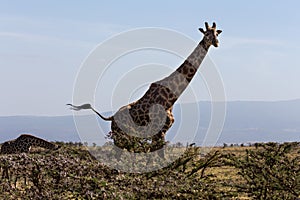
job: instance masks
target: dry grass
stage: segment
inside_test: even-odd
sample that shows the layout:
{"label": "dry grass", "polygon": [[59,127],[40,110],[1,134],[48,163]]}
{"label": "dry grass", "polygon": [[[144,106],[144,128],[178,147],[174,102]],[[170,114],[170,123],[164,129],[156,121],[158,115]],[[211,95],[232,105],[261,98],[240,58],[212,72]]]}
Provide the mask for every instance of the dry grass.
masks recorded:
{"label": "dry grass", "polygon": [[[269,196],[263,197],[246,187],[252,183],[248,176],[249,171],[243,171],[244,166],[251,168],[251,165],[259,167],[269,161],[269,156],[282,147],[278,144],[272,146],[246,147],[215,147],[204,156],[204,148],[195,147],[167,149],[175,155],[184,151],[183,155],[169,166],[157,171],[141,174],[123,173],[107,167],[97,160],[83,147],[61,144],[62,148],[54,152],[34,148],[30,154],[0,155],[0,164],[2,177],[0,185],[0,199],[105,199],[147,199],[151,198],[160,199],[280,199],[294,199],[300,195],[300,184],[299,163],[288,163],[294,159],[298,159],[300,150],[299,144],[293,146],[277,158],[278,163],[274,165],[274,170],[281,170],[278,174],[269,170],[263,176],[270,176],[270,180],[265,177],[253,177],[253,184],[261,184],[262,179],[269,181],[267,190],[278,197],[273,198]],[[278,193],[276,189],[277,185],[273,186],[269,183],[279,181],[281,177],[289,177],[291,169],[287,169],[290,166],[299,170],[294,170],[294,179],[286,179],[286,185],[292,184],[295,189],[291,190],[287,187]],[[111,156],[113,149],[109,146],[92,148],[95,152]],[[253,165],[248,155],[266,155]],[[257,175],[263,172],[258,170]]]}

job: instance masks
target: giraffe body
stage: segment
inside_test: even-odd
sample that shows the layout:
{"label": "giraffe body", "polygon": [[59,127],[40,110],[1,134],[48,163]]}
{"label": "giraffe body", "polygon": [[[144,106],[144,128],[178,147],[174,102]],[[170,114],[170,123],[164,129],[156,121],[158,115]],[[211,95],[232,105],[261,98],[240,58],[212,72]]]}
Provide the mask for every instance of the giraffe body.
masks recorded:
{"label": "giraffe body", "polygon": [[47,149],[55,150],[59,148],[58,146],[44,140],[40,138],[27,134],[21,134],[17,139],[8,141],[3,143],[1,147],[1,154],[8,154],[23,153],[27,153],[29,152],[31,147],[33,146],[37,147],[41,147]]}
{"label": "giraffe body", "polygon": [[74,110],[91,109],[103,119],[108,121],[112,121],[111,126],[111,132],[109,133],[109,137],[114,140],[114,144],[121,149],[126,149],[131,152],[152,152],[162,148],[165,144],[165,135],[174,122],[174,118],[172,112],[173,105],[184,91],[196,73],[204,58],[210,46],[212,45],[216,47],[218,46],[218,41],[217,37],[221,32],[221,30],[216,30],[216,25],[214,22],[212,27],[209,27],[208,23],[205,23],[206,31],[201,28],[199,29],[204,35],[202,40],[191,54],[176,71],[161,80],[152,83],[144,95],[137,101],[122,107],[112,116],[108,118],[103,117],[102,115],[92,108],[90,104],[85,104],[81,106],[76,106],[69,104]]}

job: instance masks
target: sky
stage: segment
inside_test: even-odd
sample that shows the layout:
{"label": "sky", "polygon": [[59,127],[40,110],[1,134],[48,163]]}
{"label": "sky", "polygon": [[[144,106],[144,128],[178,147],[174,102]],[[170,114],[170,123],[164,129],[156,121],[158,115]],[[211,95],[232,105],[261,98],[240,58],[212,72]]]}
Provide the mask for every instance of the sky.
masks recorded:
{"label": "sky", "polygon": [[[202,36],[198,31],[198,27],[203,27],[205,21],[211,22],[215,21],[217,25],[224,32],[219,36],[220,45],[218,49],[212,48],[209,52],[209,57],[214,63],[222,78],[227,101],[245,100],[250,101],[274,101],[296,99],[300,98],[300,62],[298,58],[300,50],[299,1],[275,1],[271,0],[259,1],[202,1],[198,0],[182,1],[177,0],[127,1],[81,1],[73,0],[60,1],[56,0],[48,1],[29,0],[23,1],[12,0],[10,1],[1,1],[0,14],[0,87],[1,94],[0,103],[0,116],[23,115],[41,115],[54,116],[71,114],[64,104],[71,102],[73,97],[74,84],[82,63],[96,46],[122,32],[143,27],[155,27],[177,31],[198,42]],[[169,60],[174,70],[180,62],[170,57]],[[98,91],[96,96],[105,95],[106,90]],[[111,103],[106,101],[96,100],[105,105]],[[102,111],[108,111],[104,105]]]}

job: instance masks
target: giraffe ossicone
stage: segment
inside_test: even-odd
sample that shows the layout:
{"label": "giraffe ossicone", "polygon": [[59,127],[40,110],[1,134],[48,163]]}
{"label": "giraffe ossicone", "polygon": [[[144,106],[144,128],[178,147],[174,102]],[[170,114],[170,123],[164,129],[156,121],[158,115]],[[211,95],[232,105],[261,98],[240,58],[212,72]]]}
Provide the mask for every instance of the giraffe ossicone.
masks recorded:
{"label": "giraffe ossicone", "polygon": [[[139,100],[122,107],[111,117],[104,117],[89,104],[84,104],[80,106],[75,106],[71,104],[67,104],[74,110],[91,109],[104,120],[111,121],[111,131],[108,135],[109,138],[113,140],[115,145],[120,148],[128,151],[137,153],[144,152],[142,153],[153,152],[162,149],[166,143],[165,137],[167,132],[175,121],[172,112],[173,106],[177,100],[187,87],[199,68],[211,45],[218,47],[219,43],[218,36],[222,31],[216,29],[216,22],[210,27],[206,21],[205,26],[206,30],[199,28],[199,31],[204,34],[203,38],[194,50],[182,64],[172,73],[168,76],[158,81],[152,83],[147,91]],[[165,155],[159,155],[163,157]]]}

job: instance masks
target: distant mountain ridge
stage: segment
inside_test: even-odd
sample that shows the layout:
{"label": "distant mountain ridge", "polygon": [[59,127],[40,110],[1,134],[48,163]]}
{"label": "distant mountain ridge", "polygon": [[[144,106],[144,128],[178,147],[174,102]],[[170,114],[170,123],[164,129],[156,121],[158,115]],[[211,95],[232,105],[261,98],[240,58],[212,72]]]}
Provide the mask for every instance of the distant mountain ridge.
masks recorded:
{"label": "distant mountain ridge", "polygon": [[[217,144],[230,143],[265,142],[272,141],[276,142],[293,141],[300,141],[300,100],[268,102],[252,101],[236,101],[227,103],[227,109],[224,127]],[[0,117],[0,142],[15,138],[22,133],[29,133],[46,139],[52,141],[80,141],[80,135],[78,135],[74,121],[73,115],[67,116],[55,116],[51,117],[39,116],[4,116]],[[173,142],[195,142],[200,145],[203,140],[209,124],[211,115],[211,102],[199,102],[190,104],[177,104],[174,108],[175,122],[173,126],[167,134],[167,139]],[[199,108],[200,115],[196,133],[195,128],[189,125],[195,121],[194,114],[197,113],[194,108]],[[98,119],[100,125],[106,134],[109,130],[110,123]],[[79,116],[84,120],[97,117],[94,115],[87,115],[85,116]],[[191,115],[183,116],[181,110],[187,110]],[[100,137],[104,140],[94,142],[102,144],[106,141],[104,137]],[[179,128],[185,132],[178,133]],[[93,138],[87,142],[93,142]],[[110,114],[106,113],[107,117]]]}

